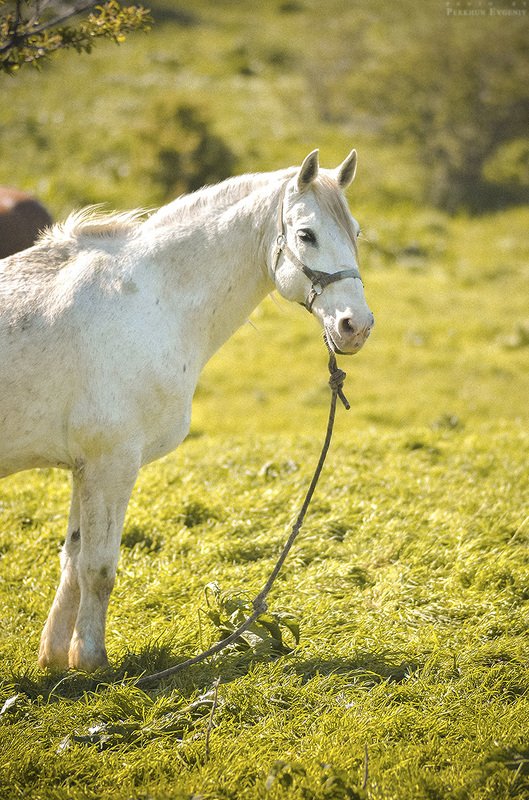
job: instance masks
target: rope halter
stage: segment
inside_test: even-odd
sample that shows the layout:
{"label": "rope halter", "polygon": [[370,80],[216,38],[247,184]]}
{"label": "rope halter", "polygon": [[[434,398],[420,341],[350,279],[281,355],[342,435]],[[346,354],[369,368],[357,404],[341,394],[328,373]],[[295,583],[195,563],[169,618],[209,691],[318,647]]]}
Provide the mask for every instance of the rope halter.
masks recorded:
{"label": "rope halter", "polygon": [[287,183],[285,183],[281,190],[277,221],[277,236],[273,258],[272,271],[275,278],[281,253],[285,255],[296,267],[302,271],[311,282],[311,286],[306,299],[302,304],[311,314],[314,300],[322,294],[327,286],[337,281],[349,278],[353,278],[362,281],[359,271],[354,267],[331,273],[311,269],[301,261],[288,245],[286,233],[286,223],[284,219],[284,205]]}

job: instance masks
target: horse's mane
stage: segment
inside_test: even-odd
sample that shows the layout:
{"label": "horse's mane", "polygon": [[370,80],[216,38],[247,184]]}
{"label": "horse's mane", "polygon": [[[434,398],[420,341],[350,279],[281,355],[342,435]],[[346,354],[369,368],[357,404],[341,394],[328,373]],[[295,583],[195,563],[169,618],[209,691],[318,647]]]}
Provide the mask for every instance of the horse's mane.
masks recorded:
{"label": "horse's mane", "polygon": [[[70,213],[65,222],[55,225],[44,232],[39,241],[46,244],[56,244],[73,240],[81,237],[113,239],[135,236],[144,227],[153,228],[195,220],[212,207],[219,212],[246,197],[252,192],[272,180],[288,180],[298,171],[295,167],[274,172],[250,174],[227,179],[218,184],[204,187],[192,193],[183,195],[153,212],[141,208],[125,212],[105,212],[100,204]],[[355,245],[356,233],[345,198],[334,179],[321,172],[311,186],[321,206],[344,228]]]}
{"label": "horse's mane", "polygon": [[43,233],[38,242],[54,244],[74,239],[83,236],[101,238],[115,238],[129,235],[137,230],[139,225],[147,213],[146,209],[137,209],[125,212],[105,212],[100,205],[94,205],[71,213],[64,222],[55,225]]}
{"label": "horse's mane", "polygon": [[294,168],[274,173],[262,173],[250,174],[229,178],[217,184],[204,187],[194,192],[183,195],[156,210],[149,215],[149,210],[140,208],[124,212],[106,212],[101,205],[93,205],[71,213],[64,222],[55,225],[44,232],[39,241],[48,244],[54,244],[82,237],[111,238],[127,237],[137,233],[142,225],[156,227],[170,223],[178,223],[197,218],[205,210],[213,206],[218,210],[225,208],[252,192],[255,188],[268,182],[272,176],[291,176],[295,172]]}

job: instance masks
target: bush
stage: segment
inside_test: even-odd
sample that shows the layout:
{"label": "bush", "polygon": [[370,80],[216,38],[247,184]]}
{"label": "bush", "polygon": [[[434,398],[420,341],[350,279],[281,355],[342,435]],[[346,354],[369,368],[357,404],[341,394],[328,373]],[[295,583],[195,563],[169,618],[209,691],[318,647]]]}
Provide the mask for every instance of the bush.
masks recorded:
{"label": "bush", "polygon": [[144,153],[146,177],[154,184],[154,192],[159,202],[165,202],[180,194],[196,190],[207,184],[215,183],[231,176],[236,168],[236,157],[223,139],[212,131],[210,125],[202,116],[198,109],[188,104],[180,104],[173,99],[156,105],[148,127],[140,132],[140,136]]}
{"label": "bush", "polygon": [[[513,199],[528,199],[527,190],[520,192],[527,166],[523,154],[527,149],[527,131],[529,127],[529,89],[525,78],[528,23],[524,18],[502,18],[501,23],[485,17],[466,19],[427,14],[417,21],[413,39],[408,39],[406,52],[384,53],[374,60],[357,91],[365,105],[377,114],[386,135],[399,142],[414,141],[417,155],[425,167],[424,200],[451,213],[462,207],[479,212]],[[514,146],[518,157],[510,159],[508,171],[497,168],[491,182],[489,168],[506,146]]]}

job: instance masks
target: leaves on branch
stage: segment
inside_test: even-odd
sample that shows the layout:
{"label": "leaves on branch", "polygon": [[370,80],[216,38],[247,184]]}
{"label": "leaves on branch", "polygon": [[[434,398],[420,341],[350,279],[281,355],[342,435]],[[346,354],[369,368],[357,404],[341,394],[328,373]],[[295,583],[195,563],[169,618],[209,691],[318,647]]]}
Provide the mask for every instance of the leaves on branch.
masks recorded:
{"label": "leaves on branch", "polygon": [[[104,2],[77,2],[59,10],[54,4],[43,0],[16,0],[12,2],[0,0],[0,70],[14,75],[25,63],[40,67],[42,62],[58,51],[72,48],[79,52],[90,53],[97,38],[108,38],[119,44],[124,41],[127,34],[133,31],[149,29],[152,20],[149,11],[140,6],[124,6],[116,0]],[[79,18],[72,24],[68,21]]]}

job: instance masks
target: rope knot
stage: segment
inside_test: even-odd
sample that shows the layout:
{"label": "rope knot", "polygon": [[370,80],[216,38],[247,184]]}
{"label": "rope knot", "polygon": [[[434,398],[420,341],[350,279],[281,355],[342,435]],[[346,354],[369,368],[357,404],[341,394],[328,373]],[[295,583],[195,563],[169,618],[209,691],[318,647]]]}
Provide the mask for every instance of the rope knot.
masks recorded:
{"label": "rope knot", "polygon": [[346,376],[345,372],[336,366],[330,371],[329,385],[333,394],[339,397],[346,410],[350,410],[350,405],[343,391],[343,387]]}
{"label": "rope knot", "polygon": [[324,332],[324,340],[329,354],[328,369],[330,374],[329,385],[334,397],[338,396],[347,411],[350,409],[350,405],[343,392],[343,385],[347,374],[337,366],[336,358],[327,336]]}
{"label": "rope knot", "polygon": [[334,392],[338,392],[343,389],[344,382],[346,377],[346,373],[338,367],[330,374],[329,383],[330,388]]}

